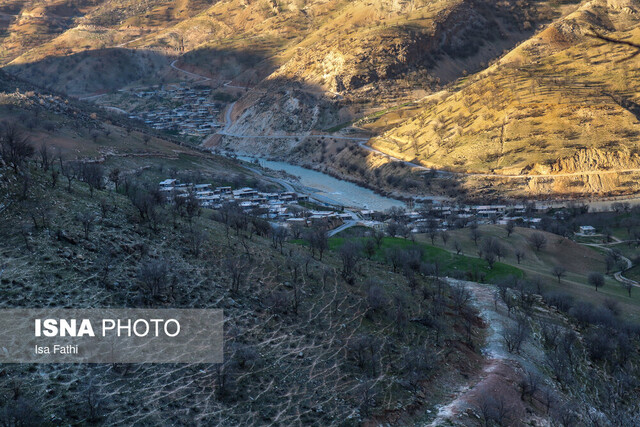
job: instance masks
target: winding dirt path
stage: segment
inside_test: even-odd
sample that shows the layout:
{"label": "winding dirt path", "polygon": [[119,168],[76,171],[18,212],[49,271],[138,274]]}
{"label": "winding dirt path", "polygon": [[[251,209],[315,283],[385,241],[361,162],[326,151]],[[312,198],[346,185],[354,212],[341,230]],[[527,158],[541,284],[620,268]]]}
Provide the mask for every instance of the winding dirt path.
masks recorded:
{"label": "winding dirt path", "polygon": [[[472,296],[471,304],[478,310],[481,317],[487,326],[487,336],[482,352],[484,359],[480,372],[454,392],[451,401],[439,407],[436,417],[429,425],[435,427],[454,424],[457,419],[463,417],[465,412],[469,410],[477,412],[479,403],[487,394],[504,387],[508,387],[519,374],[523,367],[537,372],[537,369],[531,361],[508,352],[505,346],[502,335],[505,328],[514,323],[513,319],[506,316],[507,310],[503,300],[494,300],[495,286],[446,278],[446,282],[453,286],[464,286],[469,290]],[[515,393],[506,393],[508,399],[513,399],[511,406],[515,407],[519,405],[520,396]]]}
{"label": "winding dirt path", "polygon": [[177,59],[170,63],[170,67],[178,71],[186,74],[192,77],[194,77],[200,79],[202,79],[196,82],[193,84],[212,80],[211,79],[211,78],[191,72],[188,71],[180,68],[175,65],[178,61],[178,59]]}
{"label": "winding dirt path", "polygon": [[[640,287],[640,283],[634,280],[624,277],[623,273],[633,267],[633,262],[628,258],[621,254],[618,256],[626,263],[627,267],[624,269],[614,273],[613,276],[615,280],[624,285],[629,285],[633,287]],[[594,247],[602,248],[600,249],[611,250],[606,246],[610,246],[630,242],[627,240],[623,241],[613,236],[614,242],[606,243],[581,243],[585,246]]]}

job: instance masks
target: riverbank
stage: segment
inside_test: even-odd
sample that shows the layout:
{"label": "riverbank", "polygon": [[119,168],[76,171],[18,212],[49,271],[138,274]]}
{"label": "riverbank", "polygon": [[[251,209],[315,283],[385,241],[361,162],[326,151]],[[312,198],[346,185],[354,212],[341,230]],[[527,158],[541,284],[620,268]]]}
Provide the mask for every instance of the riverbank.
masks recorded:
{"label": "riverbank", "polygon": [[252,156],[238,155],[237,159],[252,163],[257,160],[260,166],[276,171],[282,171],[297,178],[297,182],[305,190],[314,195],[344,206],[349,207],[382,211],[395,207],[406,207],[406,202],[378,194],[372,190],[358,185],[348,181],[342,180],[318,171],[280,161],[274,161]]}

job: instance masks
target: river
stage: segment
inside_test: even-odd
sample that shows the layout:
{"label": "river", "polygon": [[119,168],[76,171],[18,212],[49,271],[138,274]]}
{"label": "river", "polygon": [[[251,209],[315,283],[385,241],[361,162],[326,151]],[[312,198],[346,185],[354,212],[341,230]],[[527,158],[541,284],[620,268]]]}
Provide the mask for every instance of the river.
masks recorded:
{"label": "river", "polygon": [[313,196],[317,196],[320,200],[360,209],[369,209],[381,211],[386,210],[394,206],[401,207],[406,207],[404,202],[377,194],[373,191],[350,182],[338,179],[326,174],[284,162],[267,160],[266,159],[244,156],[238,156],[238,159],[251,162],[257,159],[262,167],[268,168],[277,171],[282,170],[299,178],[298,183],[305,188],[305,190]]}

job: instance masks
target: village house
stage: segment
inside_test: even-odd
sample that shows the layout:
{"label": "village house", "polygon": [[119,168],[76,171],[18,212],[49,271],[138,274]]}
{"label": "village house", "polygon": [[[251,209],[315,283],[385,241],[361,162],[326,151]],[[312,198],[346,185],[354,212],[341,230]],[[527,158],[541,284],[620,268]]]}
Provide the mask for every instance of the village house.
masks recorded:
{"label": "village house", "polygon": [[596,230],[593,226],[587,225],[585,226],[580,226],[579,229],[579,234],[586,235],[594,235],[596,234]]}

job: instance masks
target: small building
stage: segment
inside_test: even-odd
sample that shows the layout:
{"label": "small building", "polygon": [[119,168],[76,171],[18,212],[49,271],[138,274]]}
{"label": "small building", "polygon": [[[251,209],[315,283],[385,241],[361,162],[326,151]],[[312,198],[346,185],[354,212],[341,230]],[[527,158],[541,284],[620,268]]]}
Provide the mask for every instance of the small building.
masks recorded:
{"label": "small building", "polygon": [[592,226],[586,225],[588,226],[580,226],[580,234],[585,235],[595,235],[596,233],[596,229]]}
{"label": "small building", "polygon": [[215,190],[216,193],[223,194],[227,194],[232,193],[232,188],[229,186],[224,186],[222,187],[217,187]]}
{"label": "small building", "polygon": [[176,179],[167,179],[159,183],[160,187],[171,187],[175,186],[179,184],[179,181]]}
{"label": "small building", "polygon": [[234,197],[237,198],[243,199],[252,198],[258,195],[257,191],[251,188],[247,187],[238,190],[234,190],[233,193]]}
{"label": "small building", "polygon": [[369,220],[365,220],[363,221],[359,221],[357,225],[358,225],[370,228],[377,230],[383,230],[385,225],[385,223],[378,221]]}

